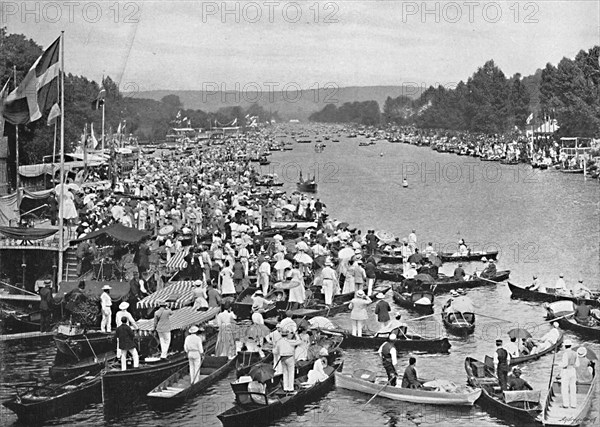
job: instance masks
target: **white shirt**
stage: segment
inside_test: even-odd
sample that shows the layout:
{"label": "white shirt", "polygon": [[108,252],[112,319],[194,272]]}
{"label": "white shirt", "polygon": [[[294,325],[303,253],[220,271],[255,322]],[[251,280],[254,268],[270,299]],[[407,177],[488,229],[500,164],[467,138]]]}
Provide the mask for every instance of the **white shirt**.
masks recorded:
{"label": "white shirt", "polygon": [[565,290],[567,289],[566,284],[563,278],[559,278],[556,282],[555,287],[557,289],[561,289]]}
{"label": "white shirt", "polygon": [[504,347],[504,348],[509,354],[511,358],[514,358],[519,356],[519,352],[517,343],[515,342],[509,341]]}
{"label": "white shirt", "polygon": [[109,294],[105,292],[103,292],[101,296],[101,304],[102,308],[106,308],[110,309],[112,306],[112,299],[111,299]]}
{"label": "white shirt", "polygon": [[202,340],[200,336],[196,334],[191,334],[186,337],[184,344],[184,350],[188,354],[188,358],[198,358],[203,352],[204,354]]}
{"label": "white shirt", "polygon": [[[392,359],[392,364],[395,365],[397,364],[397,351],[394,344],[390,350],[390,355]],[[387,343],[385,343],[381,345],[378,351],[379,356],[381,357],[382,356],[382,352],[383,346]]]}

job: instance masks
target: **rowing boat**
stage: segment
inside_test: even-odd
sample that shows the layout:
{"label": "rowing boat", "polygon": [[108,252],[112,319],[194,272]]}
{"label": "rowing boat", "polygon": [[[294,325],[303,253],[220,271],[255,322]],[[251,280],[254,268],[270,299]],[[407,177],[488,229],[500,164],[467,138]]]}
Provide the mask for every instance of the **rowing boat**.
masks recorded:
{"label": "rowing boat", "polygon": [[[253,305],[252,295],[259,289],[255,287],[248,287],[241,292],[232,305],[232,309],[237,318],[241,320],[246,319],[250,319],[253,313],[252,307]],[[266,310],[261,311],[262,317],[267,318],[276,315],[277,311],[275,304],[269,306]],[[268,299],[273,296],[273,291],[265,297]]]}
{"label": "rowing boat", "polygon": [[447,330],[454,335],[463,336],[473,333],[475,329],[475,314],[471,312],[464,312],[458,311],[447,305],[443,309],[441,315],[443,323]]}
{"label": "rowing boat", "polygon": [[[49,369],[49,374],[52,379],[58,381],[73,377],[81,374],[87,371],[91,374],[98,372],[108,364],[116,360],[116,354],[114,350],[104,353],[100,353],[95,356],[88,357],[75,362],[63,363],[55,363]],[[57,359],[59,358],[59,354],[57,354]]]}
{"label": "rowing boat", "polygon": [[559,338],[556,343],[545,349],[539,352],[527,355],[520,356],[518,357],[514,357],[510,359],[510,366],[514,366],[520,364],[534,360],[536,360],[547,354],[553,353],[555,351],[559,349],[563,342],[563,337],[564,339],[563,333],[559,331]]}
{"label": "rowing boat", "polygon": [[585,325],[578,323],[575,319],[571,318],[566,318],[564,317],[558,320],[560,326],[564,329],[568,329],[593,340],[600,341],[600,326],[593,326]]}
{"label": "rowing boat", "polygon": [[597,383],[595,376],[590,383],[577,383],[576,387],[577,391],[576,395],[577,403],[576,408],[566,408],[562,407],[561,381],[557,376],[553,381],[552,385],[546,397],[542,413],[539,417],[539,421],[546,426],[577,426],[582,424],[586,421],[588,421],[586,417],[591,407],[593,398],[596,393]]}
{"label": "rowing boat", "polygon": [[508,279],[511,270],[505,270],[503,271],[498,271],[494,276],[487,278],[482,278],[477,276],[473,276],[468,280],[457,280],[452,277],[445,277],[441,276],[431,285],[434,292],[438,293],[443,292],[447,292],[451,290],[471,288],[487,285],[491,285],[502,281]]}
{"label": "rowing boat", "polygon": [[423,404],[438,405],[465,406],[473,406],[474,402],[478,399],[481,393],[481,388],[474,389],[470,387],[465,387],[459,389],[462,391],[453,393],[445,391],[440,387],[436,387],[429,383],[425,383],[423,388],[418,389],[397,387],[391,385],[387,385],[387,378],[377,379],[370,381],[366,379],[369,375],[359,374],[366,371],[359,370],[352,375],[335,372],[335,377],[336,387],[349,390],[357,391],[371,395],[377,394],[378,396],[400,401]]}
{"label": "rowing boat", "polygon": [[410,293],[393,292],[393,299],[395,303],[401,306],[415,311],[420,313],[427,314],[433,313],[434,299],[433,291],[417,291]]}
{"label": "rowing boat", "polygon": [[[447,353],[451,346],[447,338],[426,338],[416,334],[407,333],[405,334],[398,334],[397,340],[393,343],[398,351],[419,351],[433,353]],[[349,331],[337,329],[333,330],[321,330],[322,334],[343,336],[342,348],[358,348],[377,349],[388,340],[388,334],[383,334],[379,335],[368,332],[363,332],[363,336],[360,337],[352,335]]]}
{"label": "rowing boat", "polygon": [[63,384],[55,384],[48,382],[17,394],[17,396],[3,402],[4,406],[16,413],[20,421],[29,424],[39,424],[47,420],[61,418],[75,414],[84,409],[87,404],[101,401],[100,373],[91,376],[89,372],[85,372]]}
{"label": "rowing boat", "polygon": [[384,268],[378,265],[375,269],[376,280],[383,280],[395,282],[404,282],[405,278],[402,273],[402,270],[398,269],[388,268]]}
{"label": "rowing boat", "polygon": [[[236,392],[236,405],[217,416],[222,423],[224,427],[241,427],[262,426],[280,418],[293,411],[300,411],[308,403],[316,400],[325,394],[333,387],[336,371],[340,371],[343,367],[343,361],[336,360],[331,366],[324,367],[324,371],[327,375],[327,379],[310,386],[301,388],[292,394],[284,394],[281,385],[281,377],[277,377],[279,381],[271,388],[262,393],[249,391],[247,387],[237,387]],[[301,382],[306,382],[307,377],[301,377],[297,379]],[[244,384],[236,384],[241,386]]]}
{"label": "rowing boat", "polygon": [[543,292],[531,290],[518,286],[508,281],[509,290],[510,289],[512,298],[516,298],[531,301],[536,301],[553,302],[563,300],[567,300],[578,303],[578,300],[584,300],[589,305],[595,307],[600,307],[600,300],[596,299],[584,299],[572,296],[565,295],[552,292]]}
{"label": "rowing boat", "polygon": [[233,368],[236,362],[236,358],[229,359],[225,357],[208,356],[203,359],[200,371],[196,382],[192,384],[190,378],[189,367],[185,366],[180,369],[162,382],[146,395],[150,400],[153,405],[167,406],[171,407],[179,404],[206,390],[211,385],[224,376]]}
{"label": "rowing boat", "polygon": [[540,405],[540,391],[514,392],[502,391],[497,378],[493,373],[493,362],[491,356],[486,356],[486,364],[483,363],[471,357],[467,357],[464,364],[467,375],[469,385],[482,389],[481,397],[476,402],[494,415],[500,415],[509,422],[516,425],[525,425],[534,424],[534,421],[542,409]]}
{"label": "rowing boat", "polygon": [[475,252],[470,252],[466,254],[457,253],[443,252],[438,255],[443,262],[454,262],[473,261],[477,261],[483,258],[494,260],[498,257],[498,251],[489,251],[485,252],[481,251],[477,251]]}

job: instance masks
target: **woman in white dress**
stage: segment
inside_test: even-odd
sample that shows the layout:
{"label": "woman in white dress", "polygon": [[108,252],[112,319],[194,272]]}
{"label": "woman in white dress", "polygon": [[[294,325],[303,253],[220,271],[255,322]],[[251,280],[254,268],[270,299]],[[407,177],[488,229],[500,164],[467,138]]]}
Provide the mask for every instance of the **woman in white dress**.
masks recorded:
{"label": "woman in white dress", "polygon": [[[306,299],[306,295],[303,277],[301,273],[296,267],[290,270],[286,270],[286,279],[290,280],[293,283],[298,283],[298,286],[292,287],[289,291],[289,296],[288,301],[292,309],[298,308],[304,303]],[[294,262],[295,267],[297,266],[297,262]]]}
{"label": "woman in white dress", "polygon": [[215,321],[219,329],[215,352],[216,356],[232,358],[236,357],[237,352],[233,332],[233,325],[236,318],[235,314],[231,312],[231,307],[228,301],[223,306],[223,311],[216,316]]}
{"label": "woman in white dress", "polygon": [[236,292],[233,280],[233,271],[229,262],[226,262],[225,266],[219,274],[219,289],[223,298],[230,297],[235,297]]}
{"label": "woman in white dress", "polygon": [[62,218],[68,221],[78,218],[78,213],[75,206],[74,201],[74,195],[65,187],[63,192],[62,203],[62,210],[60,209],[61,205],[60,200],[60,190],[57,196],[59,204],[59,217],[62,216]]}
{"label": "woman in white dress", "polygon": [[356,292],[355,285],[355,262],[357,262],[353,259],[349,261],[349,265],[346,270],[345,279],[343,287],[342,294],[347,294]]}

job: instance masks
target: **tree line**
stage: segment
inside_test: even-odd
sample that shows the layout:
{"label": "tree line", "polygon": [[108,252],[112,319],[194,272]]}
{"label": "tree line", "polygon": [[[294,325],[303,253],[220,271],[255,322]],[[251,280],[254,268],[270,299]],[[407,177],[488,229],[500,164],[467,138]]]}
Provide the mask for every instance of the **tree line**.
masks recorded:
{"label": "tree line", "polygon": [[321,110],[312,114],[309,119],[318,122],[351,122],[364,125],[383,124],[414,125],[421,128],[438,128],[492,134],[513,132],[516,128],[523,130],[527,125],[538,126],[544,121],[557,119],[559,126],[558,136],[600,137],[600,46],[595,46],[587,51],[581,50],[574,59],[563,58],[556,67],[548,63],[545,68],[530,76],[523,77],[518,73],[508,78],[493,60],[489,60],[464,82],[459,82],[455,87],[431,86],[415,100],[405,96],[394,98],[388,97],[384,103],[382,111],[375,111],[376,102],[347,103],[339,108],[330,103]]}

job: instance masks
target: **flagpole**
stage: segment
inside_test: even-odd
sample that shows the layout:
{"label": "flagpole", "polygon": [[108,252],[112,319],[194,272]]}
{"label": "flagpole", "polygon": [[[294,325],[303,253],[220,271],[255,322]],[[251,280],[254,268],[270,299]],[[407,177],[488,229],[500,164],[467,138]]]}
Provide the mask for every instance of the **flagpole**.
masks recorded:
{"label": "flagpole", "polygon": [[64,109],[64,31],[61,31],[61,39],[60,43],[61,51],[61,116],[60,143],[60,181],[59,212],[59,240],[58,263],[57,285],[62,281],[63,271],[63,262],[64,230],[63,206],[64,184]]}
{"label": "flagpole", "polygon": [[102,106],[102,146],[101,144],[102,151],[104,154],[105,142],[104,144],[105,134],[105,101],[103,101]]}
{"label": "flagpole", "polygon": [[[21,197],[20,194],[20,189],[19,166],[19,126],[18,123],[15,127],[15,147],[16,153],[15,157],[16,171],[16,179],[15,184],[16,182],[17,202],[17,210],[21,209],[20,208]],[[13,65],[14,85],[15,89],[17,89],[17,82],[16,65]],[[19,215],[19,221],[20,219],[20,213]]]}

